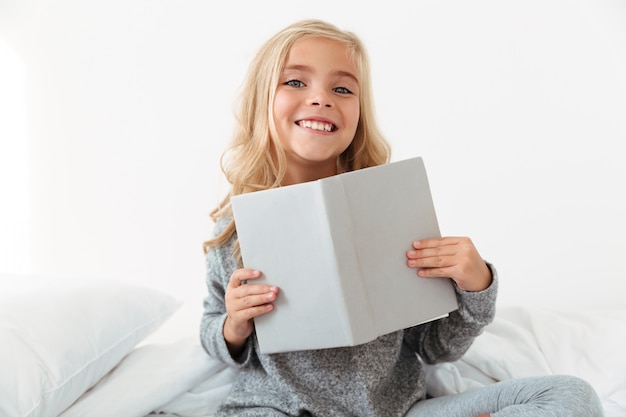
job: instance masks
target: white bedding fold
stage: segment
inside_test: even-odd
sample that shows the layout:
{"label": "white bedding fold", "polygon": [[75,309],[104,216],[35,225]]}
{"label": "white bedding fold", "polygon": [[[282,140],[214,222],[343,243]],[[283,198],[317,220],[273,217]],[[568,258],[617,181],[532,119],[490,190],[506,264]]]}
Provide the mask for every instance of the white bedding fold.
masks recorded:
{"label": "white bedding fold", "polygon": [[[531,308],[500,308],[495,320],[475,342],[467,353],[460,361],[427,367],[427,382],[429,393],[436,396],[462,392],[502,380],[530,375],[553,374],[561,373],[579,376],[592,384],[600,395],[607,417],[626,417],[626,356],[622,352],[626,344],[626,310],[611,311],[561,312]],[[229,390],[237,371],[209,357],[201,347],[196,336],[169,345],[147,345],[134,350],[108,375],[64,413],[60,417],[143,417],[154,411],[159,416],[210,417],[221,400]]]}
{"label": "white bedding fold", "polygon": [[600,311],[556,311],[536,308],[510,307],[498,311],[496,320],[475,342],[462,360],[475,367],[494,379],[500,380],[534,375],[551,374],[566,374],[578,376],[591,383],[602,398],[606,398],[622,387],[626,381],[626,357],[623,353],[626,343],[626,310]]}
{"label": "white bedding fold", "polygon": [[205,417],[212,416],[217,408],[218,404],[222,401],[228,392],[238,371],[231,367],[225,367],[219,370],[209,379],[190,390],[182,394],[163,406],[157,408],[154,412],[159,413],[173,414],[178,416],[191,417]]}
{"label": "white bedding fold", "polygon": [[626,343],[626,310],[598,311],[558,311],[536,308],[508,307],[499,309],[495,320],[474,343],[464,357],[457,362],[428,367],[427,384],[430,395],[443,395],[457,393],[496,381],[536,375],[569,374],[585,379],[596,389],[603,403],[607,417],[626,417],[626,357],[623,353]]}
{"label": "white bedding fold", "polygon": [[217,381],[216,376],[221,374],[226,366],[208,357],[201,347],[196,338],[181,340],[175,343],[162,345],[146,345],[138,348],[124,358],[117,367],[68,409],[62,413],[59,417],[109,417],[114,416],[141,417],[208,381]]}

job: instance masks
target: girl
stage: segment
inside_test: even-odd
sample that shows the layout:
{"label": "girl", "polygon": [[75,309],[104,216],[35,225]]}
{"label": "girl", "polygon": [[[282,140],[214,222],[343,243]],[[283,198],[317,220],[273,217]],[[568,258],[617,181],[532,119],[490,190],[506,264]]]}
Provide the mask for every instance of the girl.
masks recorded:
{"label": "girl", "polygon": [[214,238],[206,242],[208,294],[201,326],[201,342],[208,354],[240,369],[238,378],[217,412],[217,416],[444,416],[448,417],[499,416],[602,416],[599,400],[589,385],[573,377],[547,377],[499,383],[475,392],[426,400],[422,361],[432,363],[457,360],[468,349],[473,340],[494,317],[497,279],[494,269],[483,261],[469,238],[449,237],[412,242],[412,249],[406,253],[407,265],[416,269],[419,277],[450,277],[454,282],[460,308],[446,318],[383,336],[371,342],[354,347],[262,355],[256,349],[253,319],[263,314],[272,314],[274,300],[280,296],[280,289],[270,285],[253,283],[263,272],[243,268],[229,198],[238,194],[309,181],[388,162],[390,151],[374,120],[368,61],[363,46],[357,37],[322,21],[307,20],[293,24],[272,37],[260,50],[253,61],[244,87],[234,139],[221,164],[231,187],[230,194],[212,214],[216,226]]}

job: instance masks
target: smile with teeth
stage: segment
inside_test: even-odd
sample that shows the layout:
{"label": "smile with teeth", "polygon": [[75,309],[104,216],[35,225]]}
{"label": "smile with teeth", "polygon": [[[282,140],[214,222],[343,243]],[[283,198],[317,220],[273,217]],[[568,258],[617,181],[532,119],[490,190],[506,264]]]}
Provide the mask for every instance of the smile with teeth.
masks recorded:
{"label": "smile with teeth", "polygon": [[321,131],[330,132],[334,131],[337,127],[331,123],[324,122],[320,121],[310,120],[302,120],[297,122],[298,125],[302,127]]}

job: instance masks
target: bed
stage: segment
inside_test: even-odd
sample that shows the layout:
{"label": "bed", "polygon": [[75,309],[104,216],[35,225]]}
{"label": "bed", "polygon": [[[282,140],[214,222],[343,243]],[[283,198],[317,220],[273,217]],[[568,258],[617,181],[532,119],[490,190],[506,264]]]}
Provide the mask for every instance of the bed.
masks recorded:
{"label": "bed", "polygon": [[[109,280],[77,279],[29,275],[0,275],[0,417],[120,417],[171,416],[190,417],[211,416],[220,400],[228,391],[237,372],[206,355],[199,344],[197,329],[201,307],[198,302],[183,302],[161,290]],[[472,389],[501,380],[529,375],[566,373],[579,376],[590,382],[600,394],[607,417],[626,417],[626,309],[578,311],[562,311],[516,306],[499,307],[495,320],[476,341],[464,357],[456,362],[427,367],[428,390],[433,395],[444,395]]]}

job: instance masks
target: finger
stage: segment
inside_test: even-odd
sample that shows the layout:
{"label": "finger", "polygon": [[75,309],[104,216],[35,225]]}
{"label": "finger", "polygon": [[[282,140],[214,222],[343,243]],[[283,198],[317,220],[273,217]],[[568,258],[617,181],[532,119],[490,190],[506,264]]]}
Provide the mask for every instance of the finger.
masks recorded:
{"label": "finger", "polygon": [[450,267],[455,265],[455,260],[454,256],[437,256],[421,257],[417,256],[413,258],[409,257],[407,260],[407,266],[414,268],[439,268]]}
{"label": "finger", "polygon": [[439,247],[459,244],[464,238],[462,237],[441,237],[439,238],[433,238],[416,241],[412,243],[413,248],[418,249],[434,248]]}
{"label": "finger", "polygon": [[274,297],[278,292],[278,287],[273,286],[265,284],[248,284],[246,285],[242,285],[238,292],[240,298],[248,296],[262,295],[266,295],[270,297]]}
{"label": "finger", "polygon": [[441,246],[445,244],[445,242],[444,238],[432,238],[430,239],[424,239],[417,241],[412,242],[412,244],[413,248],[417,249],[421,249],[432,248]]}
{"label": "finger", "polygon": [[228,286],[231,287],[238,287],[246,283],[247,280],[252,279],[258,279],[261,275],[260,271],[248,269],[243,269],[239,269],[234,271],[230,278]]}
{"label": "finger", "polygon": [[421,249],[410,250],[406,252],[407,258],[412,259],[425,258],[432,257],[453,256],[458,253],[458,246],[439,246],[437,247]]}
{"label": "finger", "polygon": [[257,306],[248,308],[244,310],[240,310],[236,315],[238,319],[247,321],[267,313],[274,309],[274,305],[270,303]]}
{"label": "finger", "polygon": [[417,274],[421,277],[433,278],[450,277],[450,269],[448,268],[425,268],[421,269],[418,269]]}
{"label": "finger", "polygon": [[249,284],[238,287],[232,289],[226,293],[226,308],[228,313],[232,315],[237,315],[242,311],[269,303],[273,302],[276,298],[278,293],[278,288],[273,286],[265,285]]}
{"label": "finger", "polygon": [[241,298],[241,303],[242,309],[246,309],[261,306],[272,302],[276,299],[277,293],[273,291],[270,291],[265,293],[251,295]]}
{"label": "finger", "polygon": [[[267,302],[268,299],[271,300],[275,299],[278,293],[278,287],[262,284],[247,284],[236,288],[231,291],[231,298],[236,299],[246,299],[245,303],[245,307],[256,305]],[[258,300],[255,305],[254,300]]]}
{"label": "finger", "polygon": [[275,292],[270,292],[265,294],[248,296],[235,299],[233,301],[227,309],[228,314],[238,321],[247,321],[256,316],[262,312],[271,311],[273,308],[272,302],[276,299],[277,293]]}

